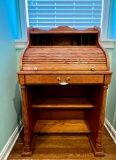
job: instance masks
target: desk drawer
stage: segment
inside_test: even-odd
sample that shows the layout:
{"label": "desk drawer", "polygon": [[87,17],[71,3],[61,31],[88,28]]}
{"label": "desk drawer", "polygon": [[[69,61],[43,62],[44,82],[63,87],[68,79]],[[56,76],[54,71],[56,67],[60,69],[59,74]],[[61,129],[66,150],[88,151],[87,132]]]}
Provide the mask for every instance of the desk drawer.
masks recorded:
{"label": "desk drawer", "polygon": [[25,75],[25,83],[28,84],[59,84],[63,85],[70,84],[94,84],[98,83],[99,84],[104,82],[104,75]]}

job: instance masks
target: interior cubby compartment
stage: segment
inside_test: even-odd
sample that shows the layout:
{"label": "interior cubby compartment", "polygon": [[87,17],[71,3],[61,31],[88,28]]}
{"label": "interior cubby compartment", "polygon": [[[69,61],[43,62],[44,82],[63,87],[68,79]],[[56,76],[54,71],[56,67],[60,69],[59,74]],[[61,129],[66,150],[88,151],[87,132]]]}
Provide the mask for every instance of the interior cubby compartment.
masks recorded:
{"label": "interior cubby compartment", "polygon": [[54,34],[46,34],[46,46],[50,46],[54,45]]}
{"label": "interior cubby compartment", "polygon": [[38,40],[38,45],[42,46],[46,46],[46,35],[45,34],[42,34],[38,35],[39,42]]}
{"label": "interior cubby compartment", "polygon": [[31,46],[46,46],[46,34],[30,34],[30,38]]}
{"label": "interior cubby compartment", "polygon": [[31,46],[35,46],[39,45],[39,35],[37,34],[30,34],[29,41],[30,39],[30,44]]}
{"label": "interior cubby compartment", "polygon": [[59,46],[68,46],[73,45],[73,35],[71,34],[54,34],[54,45]]}
{"label": "interior cubby compartment", "polygon": [[98,34],[88,34],[88,44],[89,46],[93,45],[97,45],[98,43]]}
{"label": "interior cubby compartment", "polygon": [[85,46],[96,45],[97,43],[97,34],[75,34],[73,37],[73,45],[78,46]]}
{"label": "interior cubby compartment", "polygon": [[82,35],[80,34],[76,34],[74,35],[73,36],[73,45],[78,46],[82,45],[81,44],[82,39]]}
{"label": "interior cubby compartment", "polygon": [[52,45],[57,46],[71,46],[73,45],[77,46],[81,46],[96,45],[97,43],[97,36],[99,35],[95,34],[83,34],[79,33],[81,34],[30,34],[30,41],[32,46],[54,46]]}
{"label": "interior cubby compartment", "polygon": [[87,34],[82,34],[81,37],[81,45],[88,45],[89,37],[89,35]]}

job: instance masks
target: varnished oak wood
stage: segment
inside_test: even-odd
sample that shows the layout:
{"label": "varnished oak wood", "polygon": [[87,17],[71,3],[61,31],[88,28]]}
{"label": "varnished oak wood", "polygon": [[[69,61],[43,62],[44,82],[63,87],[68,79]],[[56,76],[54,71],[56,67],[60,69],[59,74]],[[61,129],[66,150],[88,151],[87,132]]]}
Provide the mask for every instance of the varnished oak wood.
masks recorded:
{"label": "varnished oak wood", "polygon": [[[24,149],[23,156],[30,156],[33,151],[32,144],[35,134],[34,132],[39,133],[51,133],[49,132],[56,133],[56,132],[63,133],[91,133],[89,136],[89,140],[95,156],[104,156],[102,145],[102,135],[103,133],[102,128],[104,123],[105,111],[107,92],[108,85],[110,84],[112,72],[110,70],[110,65],[109,58],[107,53],[100,43],[100,29],[96,27],[83,30],[79,30],[65,26],[59,26],[61,27],[54,28],[47,31],[41,30],[37,28],[28,28],[28,41],[27,45],[23,51],[20,60],[20,71],[17,73],[18,75],[19,84],[21,85],[22,95],[22,102],[23,106],[22,109],[23,113],[24,131]],[[59,86],[64,84],[68,86]]]}
{"label": "varnished oak wood", "polygon": [[[83,30],[78,30],[67,27],[57,27],[59,28],[52,29],[48,31],[44,31],[39,29],[30,28],[28,31],[28,44],[26,48],[22,54],[20,64],[21,68],[19,69],[24,71],[27,70],[34,70],[34,68],[38,66],[39,70],[53,70],[82,70],[82,71],[86,70],[90,71],[92,66],[94,65],[95,70],[100,70],[102,71],[109,70],[109,61],[108,56],[106,52],[100,44],[99,39],[100,35],[100,31],[98,28]],[[62,56],[60,61],[61,61],[60,65],[58,65],[59,63],[59,56]],[[42,61],[46,61],[48,62],[43,64],[45,65],[42,65]],[[37,62],[38,58],[37,59],[38,56],[40,61]],[[40,46],[40,48],[36,48],[36,46]],[[70,64],[72,65],[67,65],[71,62],[74,62]],[[36,59],[35,61],[34,57],[35,55]],[[34,64],[36,65],[33,67],[33,63]],[[73,59],[73,55],[75,59]],[[54,59],[56,63],[54,63]],[[52,38],[48,37],[51,36]],[[66,28],[66,30],[63,29]],[[68,36],[69,38],[66,37]],[[33,62],[34,59],[34,63]]]}
{"label": "varnished oak wood", "polygon": [[24,150],[22,154],[24,156],[31,156],[32,155],[31,146],[30,148],[31,138],[31,133],[29,121],[29,110],[28,106],[27,102],[28,104],[27,93],[27,87],[23,85],[21,87],[22,92],[22,96],[23,108],[22,107],[23,113],[23,122],[25,130],[24,128],[24,133],[25,137],[24,135],[25,145]]}
{"label": "varnished oak wood", "polygon": [[[39,70],[91,70],[91,66],[94,66],[95,70],[106,70],[107,66],[107,63],[105,54],[103,54],[103,52],[100,48],[86,47],[68,47],[62,46],[64,47],[59,46],[59,47],[37,47],[27,49],[25,56],[24,54],[23,63],[23,70],[33,70],[35,66],[38,67]],[[57,49],[57,53],[56,51]],[[81,51],[81,55],[80,53]]]}
{"label": "varnished oak wood", "polygon": [[25,83],[24,75],[20,75],[19,77],[18,75],[18,80],[21,85],[24,85]]}
{"label": "varnished oak wood", "polygon": [[91,130],[89,124],[87,120],[38,120],[36,124],[34,129],[34,133],[91,133]]}
{"label": "varnished oak wood", "polygon": [[60,77],[62,81],[62,82],[66,82],[66,78],[69,77],[70,77],[69,85],[70,84],[102,84],[104,81],[104,75],[97,75],[99,76],[93,75],[26,75],[25,78],[25,83],[28,84],[57,84],[59,83],[57,79],[57,77]]}
{"label": "varnished oak wood", "polygon": [[92,108],[95,106],[86,98],[38,98],[40,99],[35,99],[33,104],[32,105],[33,108]]}
{"label": "varnished oak wood", "polygon": [[116,146],[115,144],[108,133],[104,128],[103,131],[103,143],[105,155],[104,157],[95,157],[93,153],[90,145],[88,140],[88,136],[87,135],[79,134],[39,134],[34,137],[33,154],[31,157],[22,157],[21,154],[22,151],[24,146],[23,136],[23,132],[21,133],[8,158],[8,160],[26,160],[24,159],[31,160],[39,160],[79,160],[115,160],[116,158]]}

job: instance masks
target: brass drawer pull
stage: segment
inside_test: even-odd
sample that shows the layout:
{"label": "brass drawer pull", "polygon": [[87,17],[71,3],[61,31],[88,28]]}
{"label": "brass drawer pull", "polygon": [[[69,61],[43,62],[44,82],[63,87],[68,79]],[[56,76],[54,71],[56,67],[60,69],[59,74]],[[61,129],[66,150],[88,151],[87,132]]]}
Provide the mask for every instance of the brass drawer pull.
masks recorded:
{"label": "brass drawer pull", "polygon": [[61,82],[61,78],[59,77],[57,77],[57,80],[60,85],[65,85],[69,84],[70,81],[70,77],[68,77],[66,78],[66,82]]}

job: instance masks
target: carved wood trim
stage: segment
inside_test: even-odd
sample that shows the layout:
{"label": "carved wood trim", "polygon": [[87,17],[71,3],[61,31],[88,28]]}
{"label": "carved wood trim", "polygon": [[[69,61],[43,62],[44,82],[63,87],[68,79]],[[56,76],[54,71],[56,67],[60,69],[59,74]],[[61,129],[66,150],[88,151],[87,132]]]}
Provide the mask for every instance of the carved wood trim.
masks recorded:
{"label": "carved wood trim", "polygon": [[83,32],[88,31],[95,31],[99,32],[99,36],[100,34],[100,28],[95,26],[96,27],[90,28],[88,28],[84,30],[76,29],[77,28],[72,28],[68,26],[57,26],[59,27],[48,29],[50,30],[44,30],[37,28],[29,27],[27,31],[28,33],[31,32],[38,32],[45,31],[43,32],[56,31],[61,31],[59,32],[66,31],[66,32],[69,31],[69,32],[72,31],[79,31]]}

